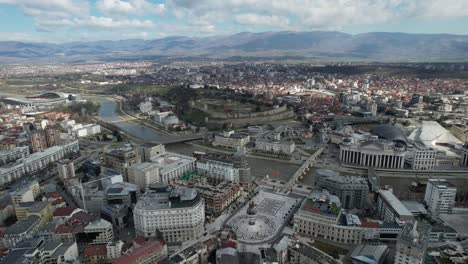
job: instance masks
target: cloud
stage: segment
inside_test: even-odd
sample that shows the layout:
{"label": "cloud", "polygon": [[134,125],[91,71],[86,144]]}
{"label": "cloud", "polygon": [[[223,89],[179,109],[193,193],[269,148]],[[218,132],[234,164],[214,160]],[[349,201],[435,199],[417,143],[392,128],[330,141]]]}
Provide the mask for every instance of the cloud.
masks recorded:
{"label": "cloud", "polygon": [[83,20],[76,20],[74,26],[83,26],[92,28],[111,29],[119,29],[140,28],[152,28],[156,26],[152,21],[148,20],[127,19],[119,20],[107,17],[100,17],[92,16],[88,18]]}
{"label": "cloud", "polygon": [[274,15],[261,15],[253,13],[246,13],[244,14],[240,14],[235,16],[235,20],[238,24],[247,25],[267,26],[278,27],[286,27],[288,26],[290,22],[288,18]]}
{"label": "cloud", "polygon": [[149,13],[150,14],[156,14],[160,15],[164,13],[165,9],[165,4],[153,4],[148,1],[144,0],[130,0],[126,1],[120,0],[98,0],[96,3],[96,8],[101,12],[108,15],[114,16],[114,15],[118,16],[125,15],[141,15]]}

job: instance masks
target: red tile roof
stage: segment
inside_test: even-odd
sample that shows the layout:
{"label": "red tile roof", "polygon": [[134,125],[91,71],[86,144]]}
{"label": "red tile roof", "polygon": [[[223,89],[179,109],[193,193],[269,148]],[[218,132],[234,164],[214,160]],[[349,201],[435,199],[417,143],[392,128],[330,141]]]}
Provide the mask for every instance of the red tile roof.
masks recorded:
{"label": "red tile roof", "polygon": [[[148,241],[142,245],[142,246],[135,249],[131,252],[127,254],[113,260],[112,263],[115,264],[137,264],[141,262],[147,258],[147,257],[160,252],[164,247],[164,242],[162,241],[157,240],[155,241]],[[165,257],[167,256],[161,256],[163,257],[161,258]]]}
{"label": "red tile roof", "polygon": [[107,257],[107,250],[106,245],[93,245],[85,248],[84,252],[84,256],[86,257],[93,256],[101,256],[106,255]]}
{"label": "red tile roof", "polygon": [[58,208],[55,210],[53,215],[56,217],[61,217],[70,216],[76,208],[72,207],[61,207],[63,208]]}

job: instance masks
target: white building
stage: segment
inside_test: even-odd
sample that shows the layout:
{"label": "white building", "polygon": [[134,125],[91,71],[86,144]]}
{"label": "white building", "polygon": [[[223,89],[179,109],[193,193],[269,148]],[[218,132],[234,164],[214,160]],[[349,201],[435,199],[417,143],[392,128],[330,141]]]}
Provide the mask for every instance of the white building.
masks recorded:
{"label": "white building", "polygon": [[291,155],[295,150],[295,143],[290,141],[284,140],[271,140],[263,138],[262,138],[255,140],[255,150],[257,151],[274,154],[276,155],[280,154]]}
{"label": "white building", "polygon": [[87,234],[91,237],[93,237],[93,239],[90,244],[106,244],[112,241],[113,241],[114,237],[113,232],[113,225],[109,222],[105,220],[101,219],[97,219],[84,227],[84,233]]}
{"label": "white building", "polygon": [[79,128],[73,129],[71,130],[73,135],[78,138],[81,137],[92,136],[101,132],[101,129],[100,125],[96,124],[86,124],[84,125],[83,125]]}
{"label": "white building", "polygon": [[436,162],[436,159],[437,151],[431,148],[426,147],[421,144],[422,143],[416,142],[415,142],[414,146],[410,153],[412,156],[410,159],[412,169],[417,170],[433,170],[435,166]]}
{"label": "white building", "polygon": [[179,120],[175,114],[171,111],[166,111],[168,112],[161,112],[155,113],[154,121],[159,124],[166,127],[170,126],[174,126],[179,124]]}
{"label": "white building", "polygon": [[4,166],[0,168],[0,185],[4,185],[22,177],[26,173],[34,173],[64,158],[68,154],[78,151],[79,147],[78,145],[78,141],[74,141],[65,144],[51,147],[42,152],[37,152],[32,154],[28,157],[24,158],[18,162]]}
{"label": "white building", "polygon": [[[294,232],[295,232],[304,236],[316,237],[327,240],[347,244],[357,244],[361,243],[365,236],[365,229],[360,227],[360,221],[358,217],[354,215],[345,215],[341,208],[339,197],[330,194],[326,191],[322,192],[313,192],[309,198],[305,199],[299,210],[294,216]],[[342,216],[350,220],[344,225],[339,222]]]}
{"label": "white building", "polygon": [[425,255],[427,247],[427,243],[429,239],[430,231],[430,226],[420,223],[417,222],[413,223],[406,223],[406,224],[399,236],[396,244],[395,257],[395,264],[420,264],[424,263]]}
{"label": "white building", "polygon": [[217,146],[234,149],[240,148],[245,146],[250,140],[250,136],[248,135],[238,133],[234,133],[234,131],[227,131],[220,134],[215,135],[215,138],[213,142],[213,146]]}
{"label": "white building", "polygon": [[402,143],[396,143],[384,140],[375,140],[353,143],[352,143],[350,138],[346,138],[340,145],[340,161],[345,163],[352,164],[359,166],[382,168],[388,168],[399,169],[404,167],[406,148]]}
{"label": "white building", "polygon": [[156,156],[151,159],[152,163],[156,165],[159,169],[160,181],[162,183],[170,183],[171,181],[179,179],[182,175],[189,172],[193,172],[195,169],[195,164],[196,158],[176,153],[166,152]]}
{"label": "white building", "polygon": [[19,159],[25,158],[29,156],[29,148],[28,146],[25,146],[21,147],[17,147],[11,150],[5,151],[0,151],[0,166],[3,165],[13,162],[14,162]]}
{"label": "white building", "polygon": [[396,222],[401,225],[409,221],[414,221],[414,216],[402,203],[393,193],[391,190],[380,190],[378,195],[377,204],[377,208],[378,214],[380,218],[387,222]]}
{"label": "white building", "polygon": [[234,183],[239,183],[241,179],[246,179],[250,174],[250,169],[246,161],[242,157],[222,154],[209,153],[209,154],[200,155],[196,163],[196,169],[198,174],[203,175],[209,178],[217,183],[227,181]]}
{"label": "white building", "polygon": [[57,162],[57,168],[59,177],[63,180],[75,177],[75,172],[74,165],[73,161],[69,160],[70,159],[66,159]]}
{"label": "white building", "polygon": [[147,162],[142,162],[144,163],[134,165],[128,168],[128,178],[129,182],[138,185],[142,189],[144,189],[150,185],[153,184],[159,183],[160,181],[159,167],[155,163]]}
{"label": "white building", "polygon": [[451,184],[445,179],[429,179],[427,183],[424,200],[427,205],[430,212],[434,214],[444,214],[451,213],[454,206],[456,195],[457,190],[455,186]]}
{"label": "white building", "polygon": [[205,218],[204,201],[196,190],[192,188],[178,187],[180,188],[162,187],[155,190],[148,191],[137,203],[133,211],[135,228],[137,234],[147,237],[156,237],[159,233],[168,243],[177,242],[182,242],[197,239],[201,237],[204,231],[204,222]]}
{"label": "white building", "polygon": [[139,104],[139,109],[141,113],[145,114],[151,112],[153,110],[152,107],[152,102],[150,101],[144,101]]}

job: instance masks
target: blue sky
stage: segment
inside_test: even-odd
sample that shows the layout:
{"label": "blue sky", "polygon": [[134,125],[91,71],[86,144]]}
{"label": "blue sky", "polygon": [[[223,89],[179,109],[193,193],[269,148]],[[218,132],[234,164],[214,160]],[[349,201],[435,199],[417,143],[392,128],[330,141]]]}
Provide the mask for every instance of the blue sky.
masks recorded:
{"label": "blue sky", "polygon": [[17,40],[24,41],[59,42],[101,40],[113,40],[134,38],[151,39],[175,35],[198,36],[231,34],[241,32],[284,31],[336,30],[355,34],[373,31],[420,33],[437,33],[468,34],[468,0],[0,0],[0,40]]}

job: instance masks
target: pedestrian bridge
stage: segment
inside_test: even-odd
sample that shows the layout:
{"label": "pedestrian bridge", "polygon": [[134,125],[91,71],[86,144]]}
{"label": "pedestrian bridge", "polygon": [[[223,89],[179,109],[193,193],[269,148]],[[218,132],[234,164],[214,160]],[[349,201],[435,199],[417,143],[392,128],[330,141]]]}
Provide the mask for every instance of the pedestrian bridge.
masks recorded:
{"label": "pedestrian bridge", "polygon": [[301,165],[301,166],[284,186],[282,189],[282,192],[288,191],[292,189],[294,185],[298,181],[303,178],[303,177],[315,163],[319,155],[323,152],[325,148],[321,147]]}

